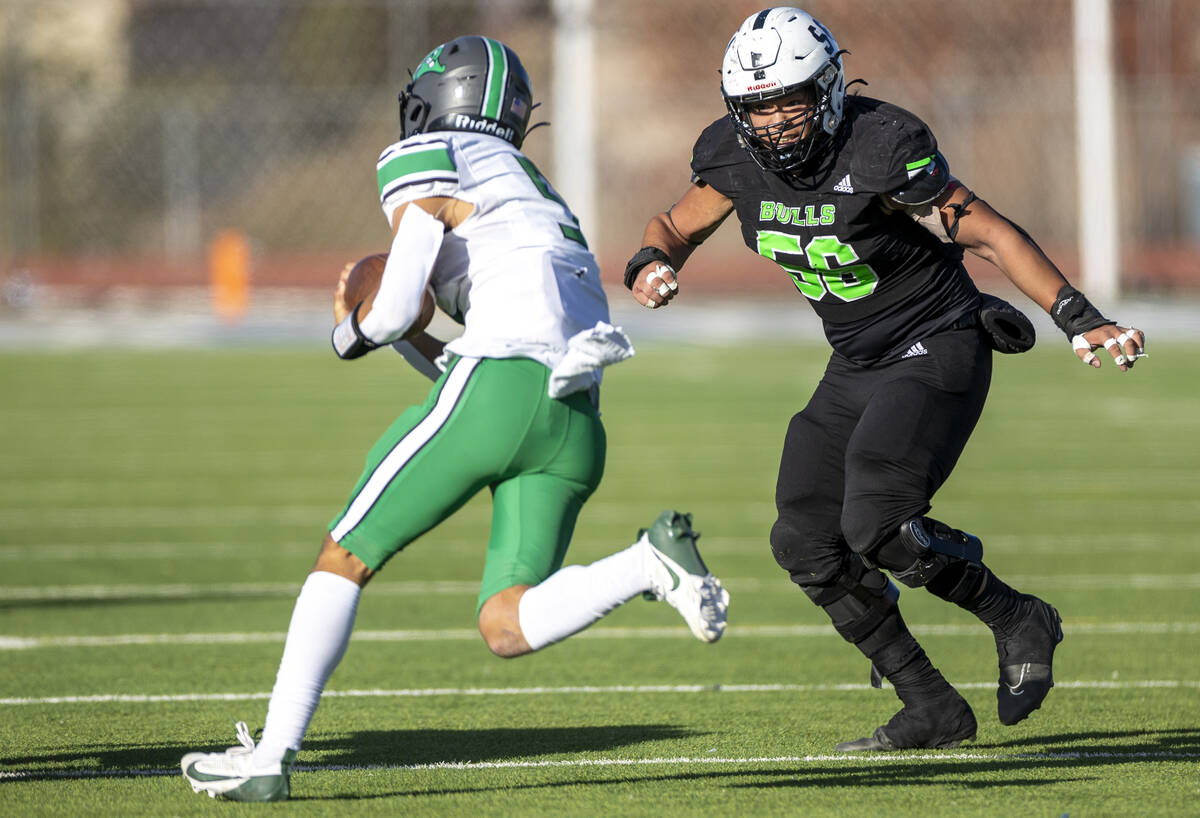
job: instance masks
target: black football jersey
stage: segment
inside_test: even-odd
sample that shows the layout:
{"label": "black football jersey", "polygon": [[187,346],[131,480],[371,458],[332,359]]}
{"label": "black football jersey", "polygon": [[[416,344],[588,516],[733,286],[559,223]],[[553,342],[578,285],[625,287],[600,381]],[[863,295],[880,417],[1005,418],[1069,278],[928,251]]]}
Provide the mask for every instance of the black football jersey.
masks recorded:
{"label": "black football jersey", "polygon": [[780,265],[822,319],[827,339],[836,351],[858,363],[869,364],[902,355],[913,343],[959,323],[978,308],[978,292],[962,264],[962,247],[941,241],[903,211],[885,209],[879,195],[903,190],[916,175],[929,171],[935,161],[946,171],[933,134],[920,119],[899,107],[871,98],[852,96],[845,99],[844,120],[831,152],[811,177],[787,178],[761,169],[742,146],[729,117],[723,117],[704,130],[692,151],[693,181],[710,185],[733,202],[747,247]]}

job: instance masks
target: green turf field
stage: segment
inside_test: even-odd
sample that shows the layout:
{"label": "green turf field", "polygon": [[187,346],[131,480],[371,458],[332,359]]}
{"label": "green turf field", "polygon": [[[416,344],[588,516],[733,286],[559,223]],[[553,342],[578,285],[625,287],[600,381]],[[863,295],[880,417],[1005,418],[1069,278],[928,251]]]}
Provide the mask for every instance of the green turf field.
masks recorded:
{"label": "green turf field", "polygon": [[0,354],[0,815],[384,814],[509,815],[1198,815],[1200,810],[1200,386],[1188,345],[1158,345],[1134,373],[1085,370],[1061,342],[998,363],[990,408],[951,481],[937,498],[934,515],[982,535],[989,564],[1003,577],[1059,607],[1066,632],[1046,706],[1020,725],[1003,728],[995,718],[995,651],[989,632],[963,612],[920,591],[904,590],[901,608],[931,657],[977,710],[979,739],[956,750],[845,758],[831,753],[834,743],[867,734],[899,707],[893,693],[868,688],[866,664],[776,566],[767,544],[778,450],[788,418],[808,396],[827,354],[819,345],[711,347],[643,344],[639,356],[609,372],[602,406],[610,440],[606,480],[582,515],[569,562],[587,562],[620,548],[669,505],[694,513],[704,556],[732,593],[729,631],[716,646],[697,643],[670,608],[636,600],[581,636],[530,657],[505,662],[490,655],[474,630],[475,598],[490,505],[482,497],[389,564],[364,594],[355,639],[314,720],[287,806],[233,805],[195,795],[176,770],[182,753],[234,744],[233,721],[261,725],[292,603],[329,520],[356,479],[366,447],[401,408],[424,397],[425,383],[388,352],[344,364],[324,350]]}

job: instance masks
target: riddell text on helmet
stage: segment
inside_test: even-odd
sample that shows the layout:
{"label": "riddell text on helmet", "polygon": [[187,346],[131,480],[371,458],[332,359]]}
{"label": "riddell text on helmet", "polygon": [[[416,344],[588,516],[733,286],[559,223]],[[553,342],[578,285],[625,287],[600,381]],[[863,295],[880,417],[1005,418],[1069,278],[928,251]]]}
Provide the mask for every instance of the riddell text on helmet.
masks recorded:
{"label": "riddell text on helmet", "polygon": [[454,130],[474,131],[497,136],[510,141],[515,137],[515,130],[494,120],[473,117],[465,114],[456,114],[454,120]]}

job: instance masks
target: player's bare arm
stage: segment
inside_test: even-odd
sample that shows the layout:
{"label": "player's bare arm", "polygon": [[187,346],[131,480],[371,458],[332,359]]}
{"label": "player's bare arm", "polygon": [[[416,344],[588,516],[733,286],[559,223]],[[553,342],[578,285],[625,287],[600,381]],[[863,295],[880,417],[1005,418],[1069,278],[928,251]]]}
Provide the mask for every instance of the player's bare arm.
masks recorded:
{"label": "player's bare arm", "polygon": [[[943,223],[959,245],[996,266],[1028,297],[1053,316],[1056,305],[1062,300],[1064,287],[1070,289],[1067,280],[1031,237],[980,199],[973,197],[967,187],[955,184],[934,203],[940,210]],[[1095,368],[1102,364],[1092,350],[1105,347],[1121,371],[1127,371],[1143,352],[1145,337],[1141,330],[1108,322],[1079,333],[1073,343],[1077,357]]]}
{"label": "player's bare arm", "polygon": [[[733,202],[706,184],[693,184],[675,205],[651,218],[645,229],[642,242],[643,249],[635,259],[646,256],[640,263],[632,262],[626,272],[627,283],[639,303],[652,309],[667,304],[679,290],[675,272],[680,269],[695,248],[712,234],[732,211]],[[645,248],[656,248],[665,258],[652,258]]]}
{"label": "player's bare arm", "polygon": [[439,339],[422,330],[404,339],[409,344],[423,357],[432,364],[442,355],[446,342]]}

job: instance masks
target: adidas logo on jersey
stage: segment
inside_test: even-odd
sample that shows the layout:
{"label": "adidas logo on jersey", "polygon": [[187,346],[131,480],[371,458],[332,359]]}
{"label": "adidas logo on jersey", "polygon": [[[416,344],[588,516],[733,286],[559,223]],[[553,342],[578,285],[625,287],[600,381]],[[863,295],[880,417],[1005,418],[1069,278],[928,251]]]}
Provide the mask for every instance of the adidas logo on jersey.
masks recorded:
{"label": "adidas logo on jersey", "polygon": [[901,357],[901,359],[906,359],[926,355],[929,353],[928,349],[923,346],[923,343],[917,342],[911,346]]}
{"label": "adidas logo on jersey", "polygon": [[848,173],[833,187],[834,191],[842,193],[852,194],[855,192]]}

